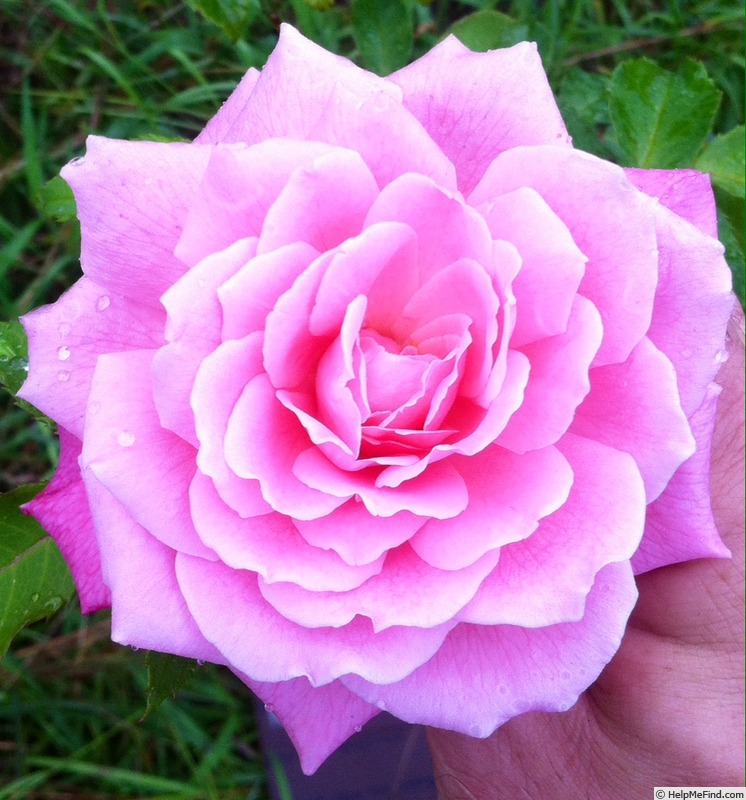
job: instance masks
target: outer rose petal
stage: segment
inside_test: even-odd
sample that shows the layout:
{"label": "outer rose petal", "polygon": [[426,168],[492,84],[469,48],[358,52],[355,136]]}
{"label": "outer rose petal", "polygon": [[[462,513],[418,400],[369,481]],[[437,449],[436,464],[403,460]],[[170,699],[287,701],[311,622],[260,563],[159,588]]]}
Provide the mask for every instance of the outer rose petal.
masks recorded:
{"label": "outer rose petal", "polygon": [[52,480],[47,487],[24,507],[24,511],[33,515],[55,540],[71,570],[80,600],[82,612],[86,614],[111,606],[111,595],[102,578],[99,549],[78,462],[82,442],[63,428],[59,428],[61,448],[59,464]]}
{"label": "outer rose petal", "polygon": [[256,576],[249,572],[231,569],[225,565],[179,554],[177,558],[177,574],[191,613],[204,633],[217,647],[234,667],[257,680],[273,682],[305,676],[314,687],[327,684],[350,672],[381,683],[389,683],[399,680],[432,657],[442,643],[453,623],[427,629],[391,628],[375,634],[369,621],[359,617],[343,628],[304,628],[286,620],[263,599],[258,589]]}
{"label": "outer rose petal", "polygon": [[84,273],[109,291],[118,293],[142,303],[157,306],[161,294],[187,270],[173,253],[212,149],[194,144],[121,141],[99,137],[88,137],[86,156],[66,165],[60,173],[74,191],[82,231],[81,264]]}
{"label": "outer rose petal", "polygon": [[265,703],[265,708],[278,717],[298,752],[302,769],[305,775],[312,775],[329,755],[373,717],[380,713],[378,709],[362,700],[337,681],[320,687],[313,688],[305,677],[276,683],[266,683],[252,680],[242,673],[233,670]]}
{"label": "outer rose petal", "polygon": [[188,491],[195,469],[195,449],[172,432],[161,427],[153,404],[150,374],[153,351],[132,351],[101,356],[98,360],[92,383],[81,460],[82,467],[88,471],[120,501],[136,521],[167,546],[209,559],[217,559],[216,555],[202,543],[194,528],[188,502]]}
{"label": "outer rose petal", "polygon": [[475,54],[451,36],[415,62],[390,76],[390,80],[404,89],[404,103],[424,125],[430,135],[457,168],[459,188],[466,194],[474,188],[493,159],[501,152],[517,145],[552,144],[570,145],[570,141],[543,69],[535,44],[521,43],[511,48]]}
{"label": "outer rose petal", "polygon": [[260,71],[254,68],[250,68],[236,87],[230,96],[215,115],[210,119],[205,127],[193,142],[197,144],[217,144],[221,141],[236,119],[240,117],[245,106],[259,78]]}
{"label": "outer rose petal", "polygon": [[361,154],[381,187],[404,172],[417,172],[430,176],[447,189],[456,186],[453,166],[434,143],[414,116],[402,106],[400,89],[390,82],[355,66],[349,60],[329,53],[305,38],[289,25],[282,25],[279,40],[241,114],[223,137],[223,141],[253,143],[282,136],[313,141],[324,141],[355,150]]}
{"label": "outer rose petal", "polygon": [[590,593],[582,620],[535,629],[526,629],[512,625],[485,626],[462,623],[453,630],[435,656],[405,679],[388,686],[377,685],[357,675],[344,675],[342,683],[368,702],[404,720],[456,731],[480,738],[488,737],[497,727],[516,715],[534,710],[563,711],[571,707],[618,649],[628,618],[638,595],[629,563],[608,565],[600,572]]}
{"label": "outer rose petal", "polygon": [[21,319],[29,340],[29,375],[18,395],[30,402],[81,440],[83,436],[84,417],[91,380],[97,357],[102,353],[159,346],[163,340],[164,315],[161,311],[109,291],[84,276],[55,303],[33,311]]}
{"label": "outer rose petal", "polygon": [[709,472],[710,468],[710,448],[718,396],[720,392],[720,386],[711,384],[702,405],[689,420],[697,445],[696,453],[678,469],[659,498],[648,507],[644,539],[631,561],[637,575],[658,567],[698,558],[727,557],[731,554],[723,543],[715,525],[710,504]]}
{"label": "outer rose petal", "polygon": [[112,591],[112,639],[118,643],[223,664],[226,660],[201,634],[184,601],[174,573],[175,552],[148,534],[95,478],[90,471],[84,471],[84,478],[100,549],[104,581]]}

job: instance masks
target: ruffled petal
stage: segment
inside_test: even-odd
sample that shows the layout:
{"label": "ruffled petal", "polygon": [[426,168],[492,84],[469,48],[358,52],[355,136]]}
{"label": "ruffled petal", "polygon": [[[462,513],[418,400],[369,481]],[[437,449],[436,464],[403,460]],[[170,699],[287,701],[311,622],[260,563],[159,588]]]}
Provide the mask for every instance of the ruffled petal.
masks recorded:
{"label": "ruffled petal", "polygon": [[78,461],[81,450],[81,441],[60,426],[59,431],[61,449],[59,462],[53,479],[44,490],[23,507],[24,513],[30,513],[54,539],[69,567],[76,585],[82,612],[86,614],[111,606],[111,594],[102,577],[99,548]]}
{"label": "ruffled petal", "polygon": [[231,569],[223,564],[211,562],[180,554],[177,558],[177,572],[180,586],[189,606],[189,610],[206,637],[220,650],[231,665],[256,681],[274,682],[305,676],[314,687],[330,683],[342,675],[352,673],[379,683],[391,683],[401,679],[432,657],[441,645],[453,623],[426,629],[395,627],[375,634],[369,621],[360,616],[342,628],[305,628],[289,621],[276,612],[260,595],[255,574]]}
{"label": "ruffled petal", "polygon": [[423,124],[430,135],[457,168],[459,188],[465,193],[470,192],[481,178],[488,166],[499,153],[518,145],[561,144],[570,147],[570,140],[550,88],[535,43],[522,43],[510,48],[475,54],[452,36],[439,44],[417,61],[392,75],[388,79],[403,88],[405,105]]}
{"label": "ruffled petal", "polygon": [[96,361],[100,354],[133,349],[156,347],[162,343],[165,316],[161,310],[108,291],[90,279],[83,277],[53,304],[36,309],[23,317],[22,321],[28,337],[29,357],[29,374],[18,395],[33,404],[78,438],[82,440],[86,405]]}
{"label": "ruffled petal", "polygon": [[453,630],[435,656],[405,679],[390,685],[379,685],[358,675],[345,675],[341,682],[369,703],[386,710],[403,720],[457,731],[478,738],[486,738],[499,726],[516,715],[530,711],[564,711],[569,709],[617,651],[637,595],[634,579],[628,563],[607,565],[598,575],[589,596],[582,620],[534,629],[527,629],[511,625],[486,626],[461,623]]}

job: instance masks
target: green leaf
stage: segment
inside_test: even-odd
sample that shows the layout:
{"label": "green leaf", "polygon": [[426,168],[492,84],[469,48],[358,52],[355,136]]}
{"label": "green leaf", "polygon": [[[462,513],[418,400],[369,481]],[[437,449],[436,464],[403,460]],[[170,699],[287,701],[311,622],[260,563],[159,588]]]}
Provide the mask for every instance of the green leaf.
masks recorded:
{"label": "green leaf", "polygon": [[710,173],[714,185],[737,197],[745,198],[744,181],[746,168],[745,157],[746,144],[745,127],[741,125],[722,135],[717,137],[710,143],[697,160],[695,165],[697,169],[703,172]]}
{"label": "green leaf", "polygon": [[352,16],[353,36],[367,68],[384,76],[406,65],[412,49],[414,30],[413,6],[411,0],[352,0],[350,5]]}
{"label": "green leaf", "polygon": [[677,73],[667,72],[649,59],[642,58],[624,62],[615,69],[610,82],[610,109],[612,122],[626,165],[647,168],[671,168],[691,166],[706,140],[719,104],[721,94],[707,75],[705,67],[699,62],[686,60]]}
{"label": "green leaf", "polygon": [[147,703],[145,713],[145,717],[156,711],[165,699],[176,696],[178,690],[186,685],[198,668],[198,662],[177,656],[153,651],[148,651],[146,658],[148,674]]}
{"label": "green leaf", "polygon": [[75,588],[69,571],[55,543],[34,519],[22,513],[19,506],[31,500],[44,486],[38,484],[25,486],[0,496],[0,659],[4,656],[13,637],[27,624],[47,617],[56,611],[75,594]]}
{"label": "green leaf", "polygon": [[21,323],[17,320],[10,321],[0,321],[0,384],[6,388],[11,394],[15,395],[27,377],[28,371],[28,355],[26,334]]}
{"label": "green leaf", "polygon": [[314,10],[325,11],[330,9],[334,4],[334,0],[304,0],[304,2]]}
{"label": "green leaf", "polygon": [[744,254],[733,227],[727,216],[719,209],[718,214],[718,231],[720,239],[725,248],[725,257],[733,275],[733,290],[742,306],[746,306],[745,285]]}
{"label": "green leaf", "polygon": [[493,49],[508,47],[528,38],[528,27],[518,22],[505,14],[492,10],[483,10],[472,13],[455,22],[446,32],[444,37],[450,34],[454,35],[466,46],[474,52],[483,52]]}
{"label": "green leaf", "polygon": [[255,12],[253,0],[186,0],[187,5],[223,30],[226,35],[234,42],[238,41],[244,35]]}
{"label": "green leaf", "polygon": [[72,191],[68,184],[60,177],[56,176],[44,184],[39,192],[37,204],[38,210],[46,216],[54,219],[59,222],[66,222],[77,218],[76,202]]}
{"label": "green leaf", "polygon": [[609,86],[609,77],[601,74],[587,72],[577,67],[573,67],[568,72],[560,84],[557,100],[563,118],[576,148],[607,158],[612,155],[609,144],[601,137],[610,122],[608,98]]}

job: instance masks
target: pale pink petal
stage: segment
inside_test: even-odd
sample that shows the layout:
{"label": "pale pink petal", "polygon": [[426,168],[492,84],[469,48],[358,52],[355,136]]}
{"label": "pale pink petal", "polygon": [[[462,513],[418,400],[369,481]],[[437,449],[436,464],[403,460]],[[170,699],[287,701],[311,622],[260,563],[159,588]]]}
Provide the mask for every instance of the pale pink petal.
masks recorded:
{"label": "pale pink petal", "polygon": [[565,432],[573,421],[576,411],[591,387],[589,379],[589,367],[601,344],[603,333],[600,317],[593,304],[581,296],[575,296],[566,332],[528,344],[521,349],[530,362],[530,371],[523,401],[498,438],[499,444],[516,452],[524,452],[554,444]]}
{"label": "pale pink petal", "polygon": [[161,427],[153,402],[150,373],[153,351],[144,350],[101,356],[98,360],[92,383],[80,464],[124,506],[136,522],[169,547],[208,559],[218,558],[201,541],[192,524],[188,500],[188,489],[195,470],[196,449],[173,433]]}
{"label": "pale pink petal", "polygon": [[486,265],[491,261],[491,240],[490,233],[481,216],[465,204],[460,194],[448,191],[423,175],[410,173],[401,176],[384,188],[371,207],[366,220],[366,227],[382,222],[402,222],[414,230],[418,240],[419,254],[418,264],[419,284],[425,283],[440,269],[461,258],[470,258]]}
{"label": "pale pink petal", "polygon": [[402,106],[400,89],[388,81],[353,65],[349,60],[333,54],[314,44],[289,25],[282,25],[278,45],[270,56],[246,105],[222,141],[255,143],[278,137],[327,142],[360,152],[381,187],[404,172],[416,172],[427,175],[448,188],[456,185],[453,166],[433,142],[416,118]]}
{"label": "pale pink petal", "polygon": [[197,465],[200,471],[213,479],[218,494],[239,516],[250,517],[267,513],[272,510],[263,498],[257,480],[239,478],[226,464],[223,448],[223,444],[230,415],[247,382],[262,371],[261,358],[262,333],[256,332],[243,339],[224,342],[204,359],[200,365],[195,378],[190,400],[193,409],[198,442]]}
{"label": "pale pink petal", "polygon": [[493,162],[469,199],[470,204],[478,206],[500,195],[522,187],[534,188],[570,231],[577,246],[588,259],[579,292],[594,303],[601,314],[604,330],[604,338],[595,363],[599,365],[624,361],[649,327],[658,275],[657,264],[658,254],[654,223],[655,201],[635,189],[618,166],[572,148],[543,147],[517,147],[502,154]]}
{"label": "pale pink petal", "polygon": [[675,372],[670,361],[645,337],[633,351],[626,363],[593,368],[590,373],[591,391],[578,409],[570,431],[632,454],[643,477],[648,504],[658,497],[678,467],[695,452],[695,443],[687,420],[679,403]]}
{"label": "pale pink petal", "polygon": [[557,510],[566,500],[573,481],[572,471],[565,458],[553,447],[518,455],[497,447],[489,447],[478,454],[467,458],[455,457],[450,460],[462,475],[469,492],[469,504],[461,514],[453,519],[428,521],[411,539],[410,544],[422,559],[432,566],[445,570],[460,570],[473,563],[487,552],[524,539],[533,533],[540,519]]}
{"label": "pale pink petal", "polygon": [[84,471],[84,478],[100,549],[104,580],[112,592],[111,639],[121,644],[225,665],[225,658],[203,637],[186,604],[176,579],[174,567],[176,553],[153,537],[132,518],[124,507],[98,482],[90,471]]}
{"label": "pale pink petal", "polygon": [[694,225],[707,235],[716,238],[718,234],[717,223],[717,210],[709,176],[698,171],[689,169],[664,170],[627,168],[625,172],[628,179],[638,188],[650,196],[658,199],[662,205]]}
{"label": "pale pink petal", "polygon": [[293,465],[293,472],[304,484],[332,498],[340,498],[338,505],[353,496],[359,497],[372,515],[388,517],[405,510],[421,516],[447,519],[461,514],[468,503],[467,488],[458,472],[446,461],[430,464],[424,472],[394,488],[379,485],[372,470],[357,472],[343,471],[333,464],[315,447],[300,452]]}
{"label": "pale pink petal", "polygon": [[193,141],[197,144],[216,144],[222,141],[224,136],[236,120],[240,118],[247,101],[253,91],[260,74],[259,70],[252,67],[245,74],[231,94],[218,111],[208,122],[205,127]]}
{"label": "pale pink petal", "polygon": [[675,473],[660,496],[648,508],[644,537],[631,562],[637,574],[667,565],[698,558],[726,558],[731,554],[723,543],[717,530],[711,509],[709,479],[711,438],[720,386],[711,384],[701,406],[689,420],[697,445],[697,451]]}
{"label": "pale pink petal", "polygon": [[326,550],[331,549],[338,553],[344,561],[352,565],[366,564],[377,559],[387,551],[409,540],[416,531],[426,522],[425,518],[417,516],[406,510],[389,517],[372,516],[362,504],[351,499],[325,517],[315,520],[293,520],[294,525],[310,545]]}
{"label": "pale pink petal", "polygon": [[71,571],[79,597],[82,612],[86,614],[111,606],[111,595],[102,578],[99,548],[78,461],[81,449],[81,441],[60,426],[59,431],[61,449],[59,462],[54,476],[46,488],[23,507],[24,513],[30,513],[54,539]]}
{"label": "pale pink petal", "polygon": [[364,702],[337,681],[318,687],[313,687],[305,677],[274,683],[256,682],[235,669],[237,674],[265,704],[265,709],[277,716],[297,750],[304,775],[312,775],[331,753],[352,735],[361,730],[364,724],[379,713],[378,709]]}
{"label": "pale pink petal", "polygon": [[216,293],[219,286],[251,259],[256,249],[256,239],[245,239],[237,242],[225,250],[205,258],[189,271],[163,295],[162,302],[168,313],[166,334],[170,343],[159,349],[154,358],[152,369],[153,393],[161,424],[196,447],[197,441],[192,410],[189,404],[189,398],[197,371],[203,359],[220,344],[222,320],[221,306]]}
{"label": "pale pink petal", "polygon": [[271,513],[246,519],[240,517],[223,503],[210,479],[197,472],[189,489],[189,498],[194,524],[202,540],[218,553],[222,562],[238,570],[260,573],[268,581],[292,581],[312,591],[324,589],[335,591],[348,591],[379,572],[383,564],[382,557],[363,565],[349,565],[331,550],[321,550],[311,546],[301,537],[290,518],[280,514]]}
{"label": "pale pink petal", "polygon": [[535,629],[526,629],[511,625],[485,626],[462,623],[453,630],[435,656],[405,679],[390,685],[379,685],[358,675],[347,675],[341,679],[344,685],[368,702],[408,722],[430,725],[480,738],[486,738],[499,726],[513,717],[529,711],[566,711],[575,703],[578,697],[595,679],[617,650],[637,595],[634,579],[628,563],[607,565],[598,575],[589,596],[582,620]]}
{"label": "pale pink petal", "polygon": [[266,374],[262,373],[251,379],[244,388],[229,417],[224,444],[225,459],[228,466],[241,478],[251,478],[259,481],[263,497],[274,510],[297,519],[312,519],[327,515],[351,496],[333,496],[310,486],[297,476],[294,470],[297,457],[308,447],[310,440],[298,417],[278,400]]}
{"label": "pale pink petal", "polygon": [[191,144],[142,141],[129,142],[92,136],[88,139],[85,158],[73,160],[60,173],[73,190],[81,226],[81,265],[84,273],[110,292],[118,293],[144,304],[157,305],[161,294],[186,271],[186,266],[173,254],[210,155],[211,147]]}
{"label": "pale pink petal", "polygon": [[367,212],[378,194],[378,188],[374,178],[358,153],[341,148],[316,158],[310,165],[297,168],[289,177],[280,194],[268,211],[263,224],[259,244],[259,253],[269,252],[285,245],[301,241],[309,244],[320,252],[331,249],[361,232]]}
{"label": "pale pink petal", "polygon": [[263,330],[268,316],[280,296],[290,288],[297,277],[303,273],[319,254],[314,248],[302,241],[253,258],[246,266],[219,288],[218,294],[223,311],[222,339],[238,339],[254,331]]}
{"label": "pale pink petal", "polygon": [[459,187],[465,194],[472,190],[494,158],[503,151],[519,145],[558,144],[569,146],[570,140],[550,88],[535,43],[522,43],[510,48],[475,54],[454,37],[449,37],[412,64],[388,77],[403,88],[405,106],[422,122],[429,134],[456,166]]}
{"label": "pale pink petal", "polygon": [[427,629],[396,627],[375,634],[369,621],[361,617],[341,628],[305,628],[289,621],[276,612],[262,597],[254,574],[181,554],[177,558],[177,572],[180,586],[193,616],[206,638],[220,650],[234,668],[259,681],[282,681],[305,676],[314,687],[328,684],[343,674],[354,673],[378,683],[390,683],[400,680],[429,659],[440,646],[453,623]]}
{"label": "pale pink petal", "polygon": [[101,353],[156,347],[162,343],[165,317],[162,311],[106,290],[84,276],[55,303],[35,310],[24,316],[22,321],[28,337],[29,357],[29,374],[18,395],[33,404],[78,438],[82,439],[86,404],[96,360]]}
{"label": "pale pink petal", "polygon": [[570,463],[574,477],[569,497],[562,506],[541,520],[537,529],[525,539],[502,548],[498,567],[482,584],[474,599],[458,615],[458,620],[486,625],[505,624],[534,628],[577,620],[583,616],[587,596],[599,570],[608,564],[628,560],[639,544],[645,522],[645,501],[643,484],[635,463],[629,455],[589,440],[569,434],[562,439],[559,447]]}
{"label": "pale pink petal", "polygon": [[190,267],[210,254],[224,249],[240,239],[259,236],[268,209],[277,198],[293,171],[300,166],[313,163],[315,158],[333,149],[319,142],[275,140],[251,147],[239,145],[220,145],[210,148],[210,157],[200,184],[192,190],[182,232],[175,246],[175,252],[179,259]]}
{"label": "pale pink petal", "polygon": [[675,368],[682,408],[690,416],[702,403],[709,384],[714,378],[724,358],[724,340],[726,327],[736,301],[731,291],[731,273],[723,257],[723,247],[717,240],[701,233],[695,227],[660,206],[655,217],[660,255],[660,275],[648,337],[669,359]]}
{"label": "pale pink petal", "polygon": [[481,583],[498,562],[499,552],[495,551],[486,554],[469,566],[457,571],[440,570],[432,567],[418,557],[406,543],[396,550],[389,552],[382,570],[357,588],[346,592],[309,592],[292,583],[267,583],[260,579],[259,588],[264,598],[286,618],[310,628],[329,626],[336,628],[348,624],[359,614],[369,618],[377,632],[399,625],[428,628],[448,622],[474,595]]}
{"label": "pale pink petal", "polygon": [[565,224],[556,216],[538,193],[532,189],[522,188],[497,197],[484,204],[480,209],[495,239],[506,240],[516,246],[523,264],[511,286],[518,306],[515,328],[510,338],[511,346],[517,347],[536,340],[565,332],[575,295],[584,273],[586,258],[579,250]]}

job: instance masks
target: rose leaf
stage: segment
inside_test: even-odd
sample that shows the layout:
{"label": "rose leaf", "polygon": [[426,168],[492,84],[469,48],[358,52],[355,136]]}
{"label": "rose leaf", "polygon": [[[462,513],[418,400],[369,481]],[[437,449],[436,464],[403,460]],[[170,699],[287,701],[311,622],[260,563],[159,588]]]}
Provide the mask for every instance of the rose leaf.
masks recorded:
{"label": "rose leaf", "polygon": [[147,703],[144,718],[157,710],[165,699],[175,697],[178,690],[188,683],[198,668],[198,662],[193,660],[165,653],[149,651],[146,657],[146,664],[148,672]]}
{"label": "rose leaf", "polygon": [[695,165],[697,169],[710,174],[714,185],[734,196],[744,198],[745,194],[744,183],[744,173],[746,169],[745,156],[746,143],[745,138],[745,127],[741,125],[724,134],[713,139],[699,157]]}
{"label": "rose leaf", "polygon": [[409,58],[413,44],[414,26],[413,3],[409,0],[387,0],[383,3],[378,0],[352,0],[350,7],[352,16],[353,35],[366,67],[382,75],[388,74],[405,65]]}
{"label": "rose leaf", "polygon": [[472,51],[479,52],[512,46],[528,38],[528,27],[518,22],[505,14],[492,10],[487,9],[472,13],[455,22],[446,32],[443,38],[450,34],[454,35]]}
{"label": "rose leaf", "polygon": [[34,519],[23,514],[19,506],[29,501],[44,487],[40,484],[30,484],[0,495],[0,659],[4,656],[12,639],[24,626],[49,616],[55,612],[75,594],[74,584],[68,568],[55,543]]}
{"label": "rose leaf", "polygon": [[629,166],[667,169],[691,166],[702,147],[711,128],[720,100],[721,94],[707,74],[705,67],[699,62],[687,60],[676,73],[667,72],[649,59],[642,58],[626,61],[615,69],[610,82],[610,114],[615,135],[621,147],[625,164]]}

